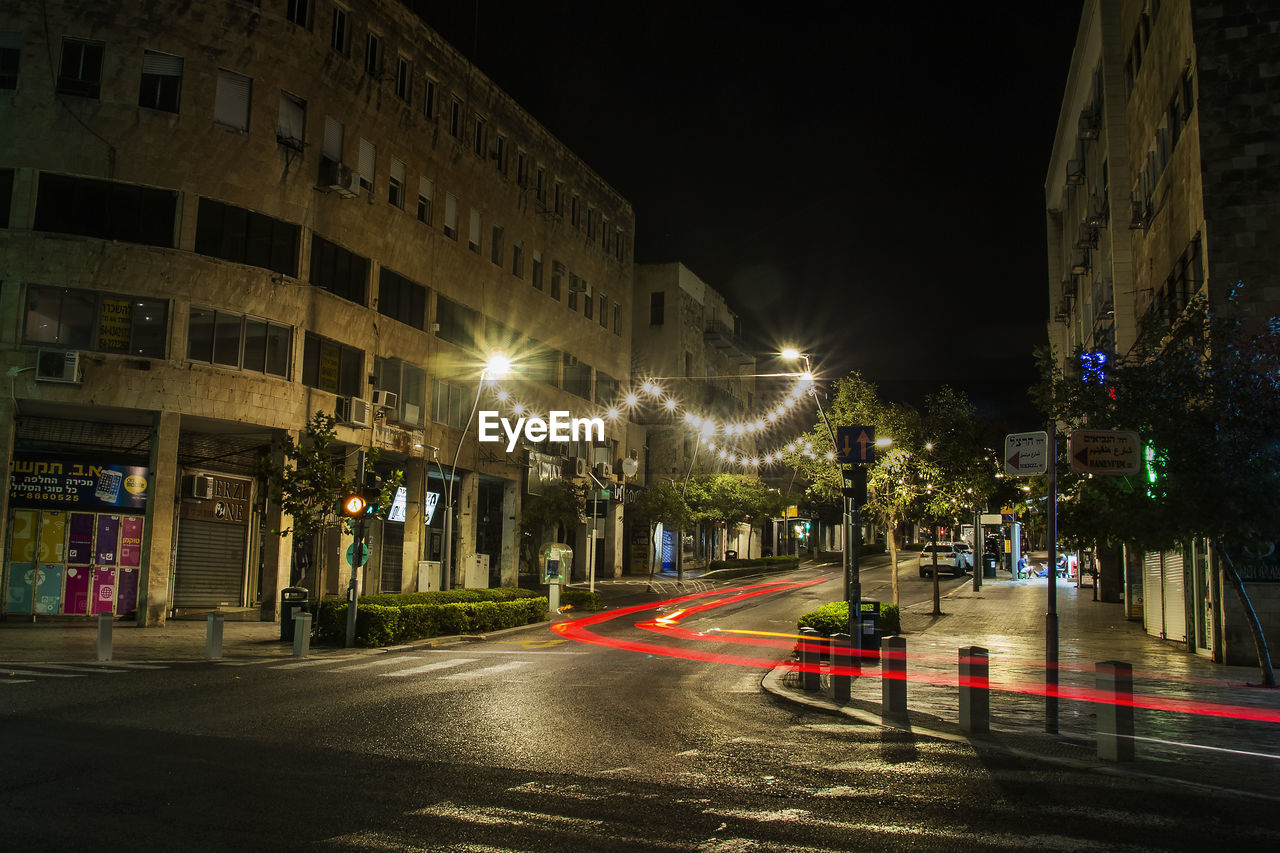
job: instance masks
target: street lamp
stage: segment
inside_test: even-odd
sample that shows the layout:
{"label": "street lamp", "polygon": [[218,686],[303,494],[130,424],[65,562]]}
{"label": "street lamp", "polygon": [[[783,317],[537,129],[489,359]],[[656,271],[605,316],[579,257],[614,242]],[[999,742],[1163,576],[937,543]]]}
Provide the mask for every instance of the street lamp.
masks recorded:
{"label": "street lamp", "polygon": [[[443,576],[453,586],[453,486],[456,475],[456,467],[466,435],[475,416],[482,391],[486,381],[503,379],[511,373],[511,361],[505,354],[492,353],[481,372],[473,405],[467,421],[459,436],[446,488],[446,512],[444,521]],[[439,468],[439,461],[437,456],[437,464]]]}

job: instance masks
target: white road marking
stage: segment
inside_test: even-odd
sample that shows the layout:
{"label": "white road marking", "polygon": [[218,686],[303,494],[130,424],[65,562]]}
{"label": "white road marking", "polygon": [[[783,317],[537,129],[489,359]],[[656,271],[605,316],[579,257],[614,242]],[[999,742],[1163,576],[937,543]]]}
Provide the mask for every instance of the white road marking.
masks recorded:
{"label": "white road marking", "polygon": [[529,661],[520,661],[510,661],[505,663],[443,677],[444,679],[455,680],[460,680],[477,678],[500,672],[513,670],[529,664]]}
{"label": "white road marking", "polygon": [[0,670],[2,672],[12,675],[65,678],[74,678],[85,677],[85,674],[76,673],[54,672],[5,668]]}
{"label": "white road marking", "polygon": [[4,678],[0,678],[0,684],[13,684],[32,683],[33,679]]}
{"label": "white road marking", "polygon": [[342,672],[355,671],[373,668],[407,663],[419,660],[422,658],[412,657],[389,656],[362,663],[339,667],[333,670],[335,672]]}
{"label": "white road marking", "polygon": [[84,665],[50,664],[38,664],[43,668],[64,671],[89,673],[90,672],[117,673],[127,672],[127,669],[106,666]]}
{"label": "white road marking", "polygon": [[469,663],[475,662],[475,659],[462,658],[432,663],[406,669],[380,674],[383,677],[403,677],[418,674],[424,672],[453,667]]}
{"label": "white road marking", "polygon": [[358,655],[346,655],[344,656],[336,657],[316,658],[292,663],[280,664],[270,667],[273,669],[289,669],[316,666],[361,657]]}

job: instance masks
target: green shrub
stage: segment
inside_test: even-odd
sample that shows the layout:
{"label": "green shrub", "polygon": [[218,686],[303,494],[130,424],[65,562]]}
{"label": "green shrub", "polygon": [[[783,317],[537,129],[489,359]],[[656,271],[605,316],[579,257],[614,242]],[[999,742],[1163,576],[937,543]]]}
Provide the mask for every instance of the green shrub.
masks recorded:
{"label": "green shrub", "polygon": [[[399,606],[372,603],[362,598],[358,607],[355,644],[364,647],[376,647],[423,638],[485,632],[520,626],[545,620],[547,615],[547,598],[535,595],[505,596],[499,601],[459,601],[440,603],[409,603]],[[347,601],[334,599],[321,602],[318,608],[315,637],[318,643],[345,644],[346,635]]]}
{"label": "green shrub", "polygon": [[884,554],[886,551],[885,543],[862,543],[860,547],[860,554],[870,556]]}
{"label": "green shrub", "polygon": [[[844,601],[827,603],[816,610],[802,616],[797,622],[797,628],[811,627],[824,636],[830,636],[836,633],[846,633],[848,626],[848,604]],[[882,602],[880,632],[883,637],[902,633],[899,606]]]}
{"label": "green shrub", "polygon": [[604,609],[603,599],[598,593],[582,589],[561,588],[560,601],[562,607],[569,606],[575,609],[587,611],[596,611]]}

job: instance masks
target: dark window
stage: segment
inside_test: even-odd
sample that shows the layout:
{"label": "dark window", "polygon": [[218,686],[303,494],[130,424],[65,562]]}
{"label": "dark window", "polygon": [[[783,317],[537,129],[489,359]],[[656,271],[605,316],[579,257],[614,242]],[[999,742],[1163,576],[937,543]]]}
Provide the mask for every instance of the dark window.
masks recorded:
{"label": "dark window", "polygon": [[380,268],[378,307],[379,313],[397,320],[420,330],[425,330],[427,288],[385,268]]}
{"label": "dark window", "polygon": [[411,66],[409,60],[402,56],[397,59],[396,93],[397,97],[406,102],[411,102]]}
{"label": "dark window", "polygon": [[564,381],[563,386],[564,390],[584,399],[590,399],[590,383],[591,367],[565,352],[563,356],[564,372]]}
{"label": "dark window", "polygon": [[177,192],[108,181],[43,173],[40,175],[34,229],[40,231],[57,232],[172,248]]}
{"label": "dark window", "polygon": [[493,226],[491,233],[491,263],[501,266],[503,259],[504,249],[503,242],[504,232],[502,226]]}
{"label": "dark window", "polygon": [[559,301],[561,297],[562,281],[565,271],[563,263],[553,260],[549,295],[554,299]]}
{"label": "dark window", "polygon": [[615,302],[613,305],[613,330],[616,335],[621,335],[621,305]]}
{"label": "dark window", "polygon": [[596,370],[596,393],[595,398],[596,402],[602,405],[611,405],[619,399],[619,384],[617,380],[602,371]]}
{"label": "dark window", "polygon": [[288,0],[287,4],[286,15],[287,20],[299,26],[310,29],[312,20],[312,0]]}
{"label": "dark window", "polygon": [[461,430],[464,426],[467,415],[464,405],[467,392],[464,387],[437,380],[434,384],[432,406],[432,420]]}
{"label": "dark window", "polygon": [[349,54],[349,43],[350,13],[345,9],[336,5],[333,10],[333,20],[331,46],[334,51],[344,56]]}
{"label": "dark window", "polygon": [[359,397],[363,389],[364,352],[307,331],[305,338],[302,381],[304,385],[344,396]]}
{"label": "dark window", "polygon": [[142,107],[175,113],[179,112],[179,100],[183,70],[183,61],[181,57],[145,50],[143,58],[139,102]]}
{"label": "dark window", "polygon": [[437,89],[437,85],[435,81],[430,78],[426,78],[424,82],[425,93],[424,100],[424,116],[429,120],[435,120],[437,104],[436,105]]}
{"label": "dark window", "polygon": [[486,155],[485,146],[486,122],[484,118],[477,115],[474,118],[473,151],[476,155],[483,158]]}
{"label": "dark window", "polygon": [[664,303],[665,297],[663,291],[651,292],[650,305],[650,325],[664,325]]}
{"label": "dark window", "polygon": [[513,246],[512,257],[512,274],[518,277],[523,277],[524,259],[522,244],[516,242]]}
{"label": "dark window", "polygon": [[382,46],[380,37],[371,31],[366,38],[365,65],[365,73],[376,80],[381,76],[382,68]]}
{"label": "dark window", "polygon": [[8,228],[10,223],[10,213],[14,173],[14,169],[0,169],[0,228]]}
{"label": "dark window", "polygon": [[594,301],[589,290],[584,288],[583,296],[584,310],[585,317],[592,320],[594,311]]}
{"label": "dark window", "polygon": [[607,294],[599,294],[598,321],[601,326],[607,328],[608,326],[608,301]]}
{"label": "dark window", "polygon": [[336,295],[361,305],[366,305],[366,287],[368,279],[368,260],[328,241],[318,235],[313,235],[310,266],[310,281]]}
{"label": "dark window", "polygon": [[450,103],[449,124],[449,134],[456,139],[460,139],[462,131],[461,122],[461,103],[457,98],[453,98]]}
{"label": "dark window", "polygon": [[21,34],[16,32],[0,32],[0,90],[12,90],[17,88],[20,63],[21,47]]}
{"label": "dark window", "polygon": [[476,349],[476,335],[478,324],[478,313],[443,296],[437,294],[436,322],[438,326],[437,337],[454,344],[470,349]]}
{"label": "dark window", "polygon": [[535,253],[532,259],[531,270],[531,282],[532,286],[539,290],[543,290],[543,265],[540,254]]}
{"label": "dark window", "polygon": [[215,122],[240,131],[247,131],[249,127],[250,109],[252,94],[252,79],[225,69],[219,69],[215,92],[214,117]]}
{"label": "dark window", "polygon": [[422,424],[423,405],[425,396],[426,374],[424,370],[400,359],[385,358],[377,357],[374,362],[375,389],[391,392],[397,394],[397,406],[387,414],[389,420],[416,427]]}
{"label": "dark window", "polygon": [[56,88],[59,93],[95,98],[100,97],[101,69],[104,50],[104,43],[64,38],[62,44],[62,52]]}
{"label": "dark window", "polygon": [[521,361],[521,366],[520,370],[521,378],[549,383],[555,386],[558,382],[558,369],[562,354],[537,341],[529,340],[525,347],[525,353]]}
{"label": "dark window", "polygon": [[164,358],[167,338],[167,301],[124,295],[33,285],[28,288],[24,328],[24,342],[156,358]]}
{"label": "dark window", "polygon": [[265,215],[202,197],[199,201],[195,251],[201,254],[271,270],[290,276],[296,276],[300,227]]}

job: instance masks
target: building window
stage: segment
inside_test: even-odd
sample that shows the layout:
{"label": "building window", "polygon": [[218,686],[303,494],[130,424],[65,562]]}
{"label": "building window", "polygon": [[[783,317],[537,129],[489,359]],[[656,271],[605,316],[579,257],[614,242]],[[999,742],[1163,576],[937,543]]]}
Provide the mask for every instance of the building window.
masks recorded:
{"label": "building window", "polygon": [[105,47],[103,43],[64,38],[62,42],[62,51],[56,87],[58,93],[98,99],[100,92],[102,59]]}
{"label": "building window", "polygon": [[378,390],[387,391],[397,395],[397,406],[388,413],[388,420],[413,427],[421,426],[425,388],[426,374],[422,369],[400,359],[375,357],[374,370],[374,387]]}
{"label": "building window", "polygon": [[513,243],[512,260],[512,274],[519,278],[523,278],[524,257],[522,244],[519,242]]}
{"label": "building window", "polygon": [[287,20],[296,25],[307,29],[311,29],[312,19],[312,0],[288,0],[287,4],[286,15]]}
{"label": "building window", "polygon": [[405,164],[392,157],[389,176],[388,197],[389,204],[403,210],[404,206],[405,184]]}
{"label": "building window", "polygon": [[584,399],[590,399],[590,385],[591,367],[565,352],[562,359],[563,367],[563,389],[568,392]]}
{"label": "building window", "polygon": [[476,338],[479,316],[477,312],[437,293],[436,308],[436,336],[440,339],[471,350],[476,349]]}
{"label": "building window", "polygon": [[543,289],[543,269],[542,258],[540,252],[536,251],[532,253],[531,276],[531,283],[534,288],[541,290]]}
{"label": "building window", "polygon": [[419,330],[425,330],[427,295],[427,288],[384,267],[379,272],[378,312],[382,314]]}
{"label": "building window", "polygon": [[481,251],[481,214],[477,209],[471,208],[470,212],[469,235],[468,248],[478,255]]}
{"label": "building window", "polygon": [[491,262],[496,265],[501,266],[503,259],[503,227],[494,225],[491,230]]}
{"label": "building window", "polygon": [[591,206],[587,206],[586,225],[587,236],[589,240],[594,241],[595,233],[595,217],[594,210]]}
{"label": "building window", "polygon": [[10,223],[10,212],[12,196],[14,169],[0,169],[0,228],[8,228]]}
{"label": "building window", "polygon": [[381,77],[383,56],[382,55],[382,39],[376,34],[370,31],[366,36],[365,61],[365,73],[376,80]]}
{"label": "building window", "polygon": [[277,134],[277,140],[281,144],[301,152],[304,146],[306,105],[304,100],[286,91],[281,90]]}
{"label": "building window", "polygon": [[581,224],[579,214],[579,198],[576,194],[571,197],[570,214],[570,223],[575,228],[579,228]]}
{"label": "building window", "polygon": [[664,324],[664,304],[665,296],[663,291],[656,291],[651,293],[650,298],[650,325],[657,325],[659,326]]}
{"label": "building window", "polygon": [[545,170],[543,166],[538,166],[536,171],[535,194],[536,200],[540,203],[545,204],[546,199],[545,194]]}
{"label": "building window", "polygon": [[518,151],[517,156],[517,164],[516,175],[517,185],[523,188],[528,184],[528,160],[526,152],[522,151]]}
{"label": "building window", "polygon": [[466,389],[460,385],[454,385],[437,379],[433,384],[432,415],[432,421],[458,429],[463,429],[468,412],[463,408],[466,395]]}
{"label": "building window", "polygon": [[429,121],[434,121],[436,116],[437,102],[437,82],[428,76],[424,80],[425,95],[424,98],[424,116]]}
{"label": "building window", "polygon": [[214,119],[216,123],[244,132],[248,131],[251,100],[252,79],[224,69],[219,69],[216,90]]}
{"label": "building window", "polygon": [[594,307],[594,300],[590,288],[586,287],[583,292],[584,314],[587,319],[593,319]]}
{"label": "building window", "polygon": [[495,140],[495,148],[496,168],[503,176],[507,175],[507,163],[506,138],[499,134]]}
{"label": "building window", "polygon": [[333,51],[345,57],[349,55],[350,37],[350,12],[343,7],[335,5],[333,9],[331,41],[331,47]]}
{"label": "building window", "polygon": [[304,385],[347,397],[360,397],[364,386],[364,355],[362,351],[310,332],[305,332],[302,380]]}
{"label": "building window", "polygon": [[330,242],[317,234],[313,234],[310,261],[310,282],[335,295],[361,305],[367,305],[366,291],[369,261],[363,257]]}
{"label": "building window", "polygon": [[0,32],[0,90],[17,90],[22,40],[20,32]]}
{"label": "building window", "polygon": [[425,177],[420,177],[417,211],[417,219],[424,224],[431,225],[433,218],[432,204],[433,196],[433,182]]}
{"label": "building window", "polygon": [[613,305],[613,330],[615,334],[620,336],[622,334],[621,323],[621,305],[615,302]]}
{"label": "building window", "polygon": [[598,298],[599,302],[598,309],[598,321],[601,327],[608,328],[608,299],[606,294],[601,293]]}
{"label": "building window", "polygon": [[300,226],[259,213],[205,198],[199,198],[195,251],[204,255],[270,270],[291,276],[296,276]]}
{"label": "building window", "polygon": [[578,295],[584,286],[579,284],[580,280],[574,273],[569,273],[569,289],[566,304],[568,309],[576,312],[578,309],[579,296]]}
{"label": "building window", "polygon": [[293,328],[258,318],[192,305],[188,318],[188,360],[208,363],[288,378]]}
{"label": "building window", "polygon": [[102,180],[41,173],[39,179],[34,226],[34,230],[69,234],[170,248],[174,245],[177,192]]}
{"label": "building window", "polygon": [[562,262],[553,260],[549,295],[558,302],[561,298],[562,282],[565,274],[565,268]]}
{"label": "building window", "polygon": [[398,56],[397,61],[397,66],[396,87],[395,91],[398,98],[407,103],[411,103],[411,82],[412,78],[410,61],[405,56]]}
{"label": "building window", "polygon": [[485,142],[486,120],[479,115],[475,115],[473,121],[473,150],[476,155],[482,158],[486,155],[485,146]]}
{"label": "building window", "polygon": [[322,147],[323,156],[335,162],[342,162],[344,142],[344,127],[342,123],[330,116],[325,116],[324,133]]}
{"label": "building window", "polygon": [[558,181],[554,184],[553,210],[557,216],[563,216],[564,210],[563,183]]}
{"label": "building window", "polygon": [[183,61],[181,57],[149,51],[144,51],[139,99],[139,106],[174,113],[179,112],[179,99],[183,70]]}
{"label": "building window", "polygon": [[460,140],[462,132],[461,117],[462,104],[455,96],[450,101],[449,118],[449,134],[456,139]]}
{"label": "building window", "polygon": [[445,236],[451,239],[457,240],[458,234],[458,201],[454,195],[446,193],[446,200],[445,219],[443,228]]}
{"label": "building window", "polygon": [[623,247],[622,230],[616,228],[614,238],[614,258],[620,262],[623,260]]}
{"label": "building window", "polygon": [[596,370],[595,400],[602,405],[613,404],[620,396],[620,389],[618,380],[600,370]]}
{"label": "building window", "polygon": [[360,176],[359,181],[362,189],[372,194],[374,185],[376,158],[376,145],[368,140],[361,137],[359,144],[358,172]]}
{"label": "building window", "polygon": [[29,344],[50,344],[55,346],[152,358],[164,358],[166,353],[168,301],[148,298],[67,288],[31,285],[27,287],[23,342]]}

